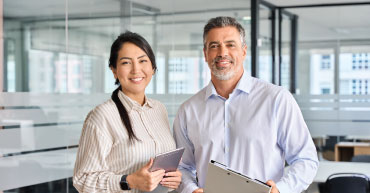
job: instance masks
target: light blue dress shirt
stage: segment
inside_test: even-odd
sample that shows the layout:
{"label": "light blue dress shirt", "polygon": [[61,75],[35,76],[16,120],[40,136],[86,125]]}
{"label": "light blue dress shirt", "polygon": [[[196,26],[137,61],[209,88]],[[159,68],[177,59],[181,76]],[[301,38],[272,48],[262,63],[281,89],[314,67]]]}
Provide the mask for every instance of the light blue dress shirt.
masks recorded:
{"label": "light blue dress shirt", "polygon": [[[224,164],[230,168],[251,177],[265,182],[270,179],[275,181],[280,193],[300,193],[311,184],[318,168],[317,153],[308,129],[305,123],[299,107],[290,92],[283,88],[252,77],[244,73],[236,87],[227,99],[217,94],[212,82],[184,103],[180,108],[174,122],[174,136],[178,147],[185,147],[185,151],[179,167],[183,174],[182,183],[179,189],[182,193],[190,193],[196,189],[204,187],[207,171],[207,165],[211,159]],[[284,173],[285,160],[290,165],[289,170]]]}

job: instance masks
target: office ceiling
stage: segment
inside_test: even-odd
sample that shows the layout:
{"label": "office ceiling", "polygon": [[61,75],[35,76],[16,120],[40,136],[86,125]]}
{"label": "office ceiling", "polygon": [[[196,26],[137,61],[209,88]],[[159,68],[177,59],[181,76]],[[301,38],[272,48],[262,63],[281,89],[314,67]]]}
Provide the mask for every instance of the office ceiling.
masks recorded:
{"label": "office ceiling", "polygon": [[[286,10],[299,16],[299,41],[306,41],[336,40],[357,39],[370,39],[370,5],[364,5],[360,6],[322,7],[308,8],[295,8]],[[67,11],[69,18],[87,18],[117,16],[121,14],[121,0],[63,0],[30,0],[24,1],[4,0],[4,17],[9,19],[13,18],[17,19],[28,20],[43,18],[49,19],[58,18],[63,20]],[[140,0],[134,0],[133,13],[140,15],[150,15],[154,12],[173,14],[166,19],[162,19],[161,22],[184,23],[203,23],[208,16],[206,11],[213,10],[235,10],[242,9],[246,11],[242,12],[232,11],[216,12],[209,16],[220,15],[235,15],[242,17],[246,15],[250,15],[250,1],[246,0]],[[370,0],[266,0],[266,1],[278,6],[304,5],[313,4],[338,3],[363,2],[370,2]],[[194,30],[189,24],[186,30],[199,34],[199,26],[194,24]],[[77,28],[81,23],[71,21],[69,25],[73,28],[74,22]],[[197,14],[175,14],[177,13],[194,12],[199,11]],[[267,20],[267,14],[262,14],[263,20]],[[145,23],[145,18],[142,22],[140,18],[134,21]],[[89,25],[98,25],[99,22],[94,23]],[[64,25],[63,21],[58,25]],[[260,31],[269,31],[263,29]],[[104,25],[104,20],[101,25]],[[262,28],[268,25],[263,25]]]}

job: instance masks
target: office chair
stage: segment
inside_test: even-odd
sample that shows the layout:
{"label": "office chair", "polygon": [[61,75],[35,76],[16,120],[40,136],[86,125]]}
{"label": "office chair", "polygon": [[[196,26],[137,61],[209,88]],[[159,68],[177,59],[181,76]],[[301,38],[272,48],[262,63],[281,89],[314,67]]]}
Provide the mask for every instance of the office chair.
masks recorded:
{"label": "office chair", "polygon": [[370,163],[370,155],[357,155],[353,157],[352,156],[351,162],[366,162]]}
{"label": "office chair", "polygon": [[369,179],[366,175],[357,173],[337,173],[329,176],[326,181],[324,187],[324,191],[327,193],[369,193]]}

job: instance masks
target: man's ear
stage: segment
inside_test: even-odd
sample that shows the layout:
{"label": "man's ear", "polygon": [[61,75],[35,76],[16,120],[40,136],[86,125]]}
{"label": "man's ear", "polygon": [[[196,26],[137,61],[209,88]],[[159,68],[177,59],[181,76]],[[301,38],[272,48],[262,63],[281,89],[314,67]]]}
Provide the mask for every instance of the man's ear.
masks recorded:
{"label": "man's ear", "polygon": [[247,45],[246,45],[244,46],[243,46],[242,50],[243,48],[243,56],[245,57],[247,53]]}
{"label": "man's ear", "polygon": [[205,62],[207,62],[207,58],[206,47],[204,45],[203,49],[204,57]]}

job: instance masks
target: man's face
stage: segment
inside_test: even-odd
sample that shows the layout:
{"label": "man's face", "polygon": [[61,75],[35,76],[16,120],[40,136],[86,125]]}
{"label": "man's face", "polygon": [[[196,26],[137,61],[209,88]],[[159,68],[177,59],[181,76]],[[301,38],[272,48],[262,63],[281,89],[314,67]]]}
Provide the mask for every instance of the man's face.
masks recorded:
{"label": "man's face", "polygon": [[237,29],[231,26],[226,26],[228,27],[223,27],[211,29],[208,33],[206,37],[205,45],[204,50],[205,59],[211,71],[213,77],[219,80],[228,80],[240,77],[243,72],[243,62],[245,58],[246,54],[246,46],[242,46],[240,35]]}

